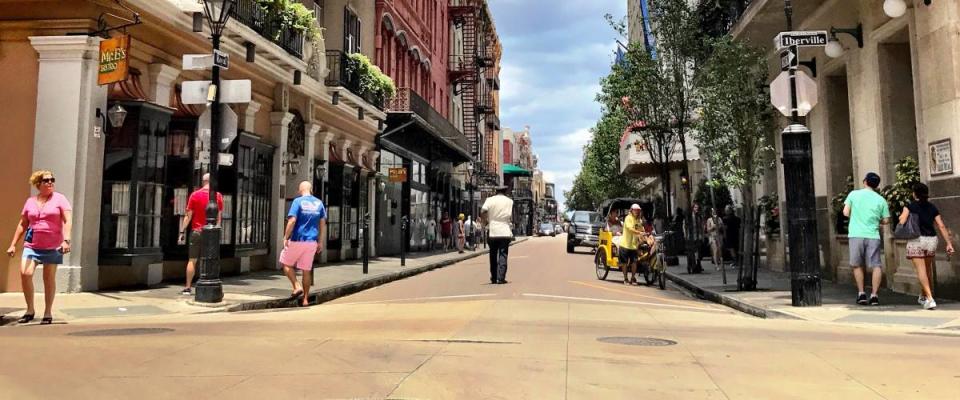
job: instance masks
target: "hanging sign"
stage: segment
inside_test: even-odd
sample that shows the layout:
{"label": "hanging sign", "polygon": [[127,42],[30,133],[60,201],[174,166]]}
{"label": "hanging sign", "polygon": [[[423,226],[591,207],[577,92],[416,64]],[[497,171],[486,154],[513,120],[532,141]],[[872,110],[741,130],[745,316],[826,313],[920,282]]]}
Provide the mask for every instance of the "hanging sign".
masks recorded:
{"label": "hanging sign", "polygon": [[407,182],[407,172],[406,168],[400,168],[389,168],[389,181],[393,183],[400,182]]}
{"label": "hanging sign", "polygon": [[119,36],[104,40],[100,42],[99,57],[98,80],[98,84],[101,85],[122,81],[126,79],[129,71],[128,58],[130,43],[130,39],[128,35],[119,35]]}

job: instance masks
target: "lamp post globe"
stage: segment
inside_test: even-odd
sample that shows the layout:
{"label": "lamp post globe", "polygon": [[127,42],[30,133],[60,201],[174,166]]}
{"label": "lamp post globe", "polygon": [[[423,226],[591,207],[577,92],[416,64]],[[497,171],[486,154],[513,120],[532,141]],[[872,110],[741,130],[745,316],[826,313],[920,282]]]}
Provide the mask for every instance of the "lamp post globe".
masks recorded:
{"label": "lamp post globe", "polygon": [[840,42],[835,39],[831,39],[825,47],[825,52],[828,57],[835,58],[841,57],[845,51]]}
{"label": "lamp post globe", "polygon": [[883,7],[884,11],[886,15],[892,18],[897,18],[905,14],[907,6],[904,0],[885,0]]}
{"label": "lamp post globe", "polygon": [[112,108],[110,108],[107,114],[110,121],[111,126],[114,128],[120,128],[123,124],[128,113],[123,107],[116,103]]}

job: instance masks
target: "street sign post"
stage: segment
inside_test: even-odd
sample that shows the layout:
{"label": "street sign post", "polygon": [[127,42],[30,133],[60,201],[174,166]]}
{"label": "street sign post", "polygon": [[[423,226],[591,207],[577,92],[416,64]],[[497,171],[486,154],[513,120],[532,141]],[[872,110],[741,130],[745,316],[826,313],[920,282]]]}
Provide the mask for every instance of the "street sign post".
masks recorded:
{"label": "street sign post", "polygon": [[780,54],[781,58],[781,71],[786,71],[790,69],[794,69],[799,67],[798,47],[794,46],[790,46],[790,47],[783,49]]}
{"label": "street sign post", "polygon": [[828,42],[828,35],[827,31],[823,30],[821,31],[791,31],[781,32],[776,36],[774,41],[777,49],[783,49],[790,46],[811,47],[825,46]]}
{"label": "street sign post", "polygon": [[222,69],[227,70],[229,66],[229,54],[220,50],[215,50],[213,56],[213,65],[220,67]]}
{"label": "street sign post", "polygon": [[[251,101],[252,97],[252,85],[250,80],[222,80],[219,89],[220,103],[247,103]],[[212,81],[186,81],[182,83],[181,99],[184,104],[207,104],[208,100],[209,88]]]}
{"label": "street sign post", "polygon": [[[238,116],[230,107],[225,104],[220,104],[221,117],[219,126],[220,133],[218,147],[219,151],[224,151],[228,150],[233,141],[237,136],[238,120]],[[212,109],[208,107],[200,117],[198,123],[198,132],[209,132],[211,129],[211,119]]]}

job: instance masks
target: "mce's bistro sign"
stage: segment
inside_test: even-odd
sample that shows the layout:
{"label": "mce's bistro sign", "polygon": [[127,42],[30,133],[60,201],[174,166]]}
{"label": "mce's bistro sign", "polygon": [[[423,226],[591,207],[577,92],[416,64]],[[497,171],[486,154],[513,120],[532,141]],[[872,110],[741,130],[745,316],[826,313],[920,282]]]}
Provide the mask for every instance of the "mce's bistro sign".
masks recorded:
{"label": "mce's bistro sign", "polygon": [[786,32],[781,32],[775,37],[774,42],[777,49],[781,49],[794,46],[803,47],[810,47],[825,46],[828,42],[828,33],[825,31],[788,31]]}
{"label": "mce's bistro sign", "polygon": [[98,76],[98,84],[103,85],[125,80],[127,77],[129,67],[128,62],[128,56],[130,44],[129,35],[120,35],[120,36],[105,40],[100,42]]}

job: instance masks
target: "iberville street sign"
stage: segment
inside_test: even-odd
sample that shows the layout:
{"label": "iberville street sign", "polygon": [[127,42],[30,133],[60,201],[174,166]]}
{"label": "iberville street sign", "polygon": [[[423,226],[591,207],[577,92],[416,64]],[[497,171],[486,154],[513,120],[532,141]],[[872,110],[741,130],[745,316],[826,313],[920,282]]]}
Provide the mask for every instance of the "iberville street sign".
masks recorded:
{"label": "iberville street sign", "polygon": [[786,32],[780,32],[775,38],[774,42],[778,50],[791,46],[806,47],[825,46],[828,42],[828,35],[827,31],[788,31]]}

